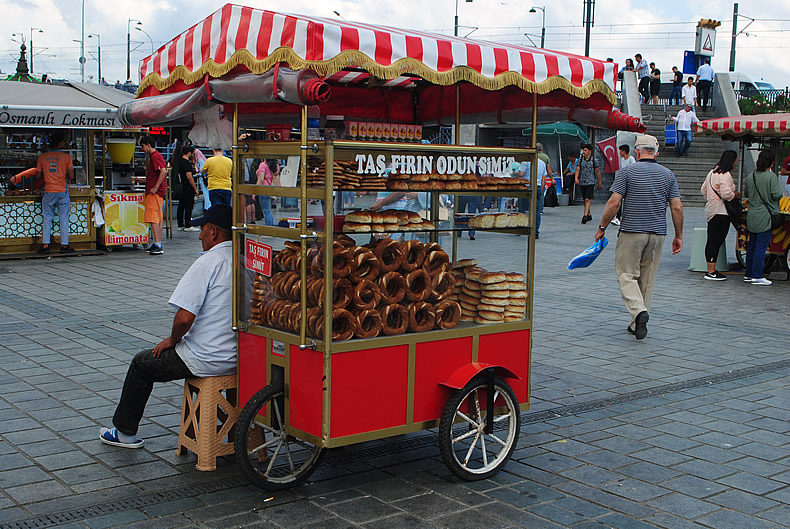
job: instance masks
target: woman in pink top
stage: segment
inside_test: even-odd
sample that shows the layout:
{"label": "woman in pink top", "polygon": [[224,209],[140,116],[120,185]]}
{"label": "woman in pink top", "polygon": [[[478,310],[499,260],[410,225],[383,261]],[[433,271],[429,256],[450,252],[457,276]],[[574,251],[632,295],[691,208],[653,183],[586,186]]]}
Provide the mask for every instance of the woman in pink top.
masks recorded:
{"label": "woman in pink top", "polygon": [[707,176],[701,187],[701,192],[706,201],[705,211],[707,222],[707,240],[705,252],[707,271],[703,279],[718,281],[725,280],[727,277],[715,270],[716,262],[720,247],[724,243],[729,229],[730,219],[725,207],[724,202],[740,197],[740,193],[736,190],[731,173],[737,162],[737,153],[732,150],[727,150],[721,156],[720,160]]}
{"label": "woman in pink top", "polygon": [[[279,175],[279,167],[276,160],[264,160],[260,162],[256,171],[257,179],[257,185],[273,185],[280,186]],[[271,209],[271,196],[259,196],[259,200],[264,217],[264,221],[266,225],[274,225],[274,221]]]}

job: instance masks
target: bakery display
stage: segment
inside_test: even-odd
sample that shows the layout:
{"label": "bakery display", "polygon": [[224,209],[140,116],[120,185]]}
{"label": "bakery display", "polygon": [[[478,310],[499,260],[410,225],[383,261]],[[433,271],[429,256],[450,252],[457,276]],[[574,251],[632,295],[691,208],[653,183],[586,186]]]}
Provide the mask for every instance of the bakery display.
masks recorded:
{"label": "bakery display", "polygon": [[386,186],[387,190],[438,191],[509,190],[518,191],[525,191],[529,185],[529,179],[516,177],[506,177],[478,176],[473,173],[463,174],[441,174],[436,171],[429,174],[391,174],[387,177]]}
{"label": "bakery display", "polygon": [[[333,276],[331,311],[333,316],[333,341],[389,335],[454,328],[461,319],[462,311],[458,301],[452,297],[456,284],[447,253],[436,243],[423,244],[417,241],[400,242],[386,237],[365,246],[355,246],[347,236],[340,234],[330,247],[311,247],[307,253],[306,264],[308,275],[305,279],[307,306],[306,323],[307,334],[315,338],[323,338],[323,311],[329,304],[325,303],[323,269],[327,252],[331,251]],[[300,271],[302,260],[299,243],[287,241],[284,249],[275,253],[272,262],[273,275],[269,278],[257,273],[253,279],[248,323],[272,327],[295,333],[300,327],[302,282]]]}
{"label": "bakery display", "polygon": [[380,211],[366,210],[355,211],[347,214],[344,219],[343,232],[348,233],[375,233],[429,230],[435,229],[435,225],[429,221],[424,219],[417,213],[412,211],[388,209]]}
{"label": "bakery display", "polygon": [[525,227],[529,226],[529,216],[525,213],[484,213],[468,218],[468,227],[474,229],[512,228]]}

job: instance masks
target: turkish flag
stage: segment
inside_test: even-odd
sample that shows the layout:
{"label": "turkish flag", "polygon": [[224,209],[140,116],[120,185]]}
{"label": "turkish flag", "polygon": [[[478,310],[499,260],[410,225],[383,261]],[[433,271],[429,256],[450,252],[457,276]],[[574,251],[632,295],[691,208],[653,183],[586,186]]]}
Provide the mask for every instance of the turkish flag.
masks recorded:
{"label": "turkish flag", "polygon": [[596,143],[606,159],[605,173],[613,173],[620,169],[618,151],[616,143],[616,135],[608,139]]}

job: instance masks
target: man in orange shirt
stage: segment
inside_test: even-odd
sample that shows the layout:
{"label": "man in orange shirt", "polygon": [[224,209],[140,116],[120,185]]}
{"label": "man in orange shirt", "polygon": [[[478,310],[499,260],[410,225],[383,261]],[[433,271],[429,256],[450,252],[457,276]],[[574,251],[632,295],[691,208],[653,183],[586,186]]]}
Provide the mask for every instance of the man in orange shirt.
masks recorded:
{"label": "man in orange shirt", "polygon": [[49,145],[51,150],[40,155],[37,161],[37,177],[43,177],[45,182],[44,193],[42,197],[43,235],[42,247],[37,252],[41,254],[49,253],[49,246],[51,239],[51,230],[56,207],[58,211],[60,230],[60,253],[72,253],[76,251],[68,245],[69,231],[70,203],[67,180],[75,182],[73,163],[70,155],[62,151],[64,140],[63,134],[59,132],[51,136]]}

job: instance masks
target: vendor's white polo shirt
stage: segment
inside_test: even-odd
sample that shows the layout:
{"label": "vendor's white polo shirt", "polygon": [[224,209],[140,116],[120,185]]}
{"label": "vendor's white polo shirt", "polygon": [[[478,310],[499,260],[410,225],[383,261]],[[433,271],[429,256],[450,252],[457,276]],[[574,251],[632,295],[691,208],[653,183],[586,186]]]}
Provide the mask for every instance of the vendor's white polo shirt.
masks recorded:
{"label": "vendor's white polo shirt", "polygon": [[184,309],[195,315],[194,324],[174,349],[194,375],[202,377],[235,374],[237,365],[236,354],[236,338],[232,328],[232,242],[225,241],[202,253],[181,279],[169,301],[170,305]]}

